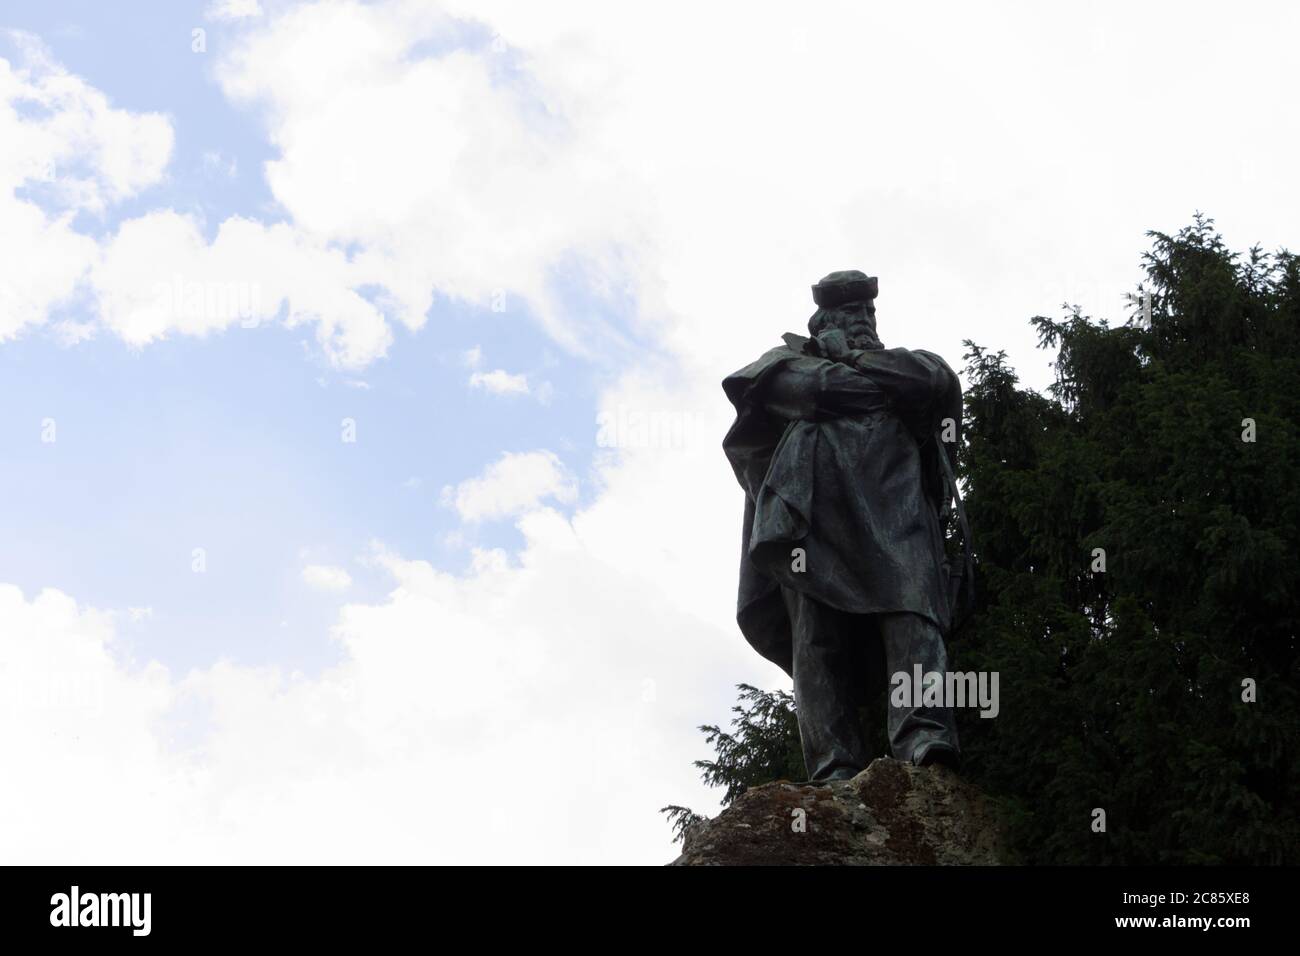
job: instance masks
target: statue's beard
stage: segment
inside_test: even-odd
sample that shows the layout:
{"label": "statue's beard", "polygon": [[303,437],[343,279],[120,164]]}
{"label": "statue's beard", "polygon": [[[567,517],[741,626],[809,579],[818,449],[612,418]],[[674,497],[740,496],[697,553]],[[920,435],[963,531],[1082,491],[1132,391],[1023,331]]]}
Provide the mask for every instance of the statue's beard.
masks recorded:
{"label": "statue's beard", "polygon": [[811,332],[816,335],[830,328],[836,328],[843,332],[849,348],[857,350],[877,350],[885,348],[876,333],[874,313],[863,308],[851,308],[845,309],[829,309],[819,311],[809,323]]}
{"label": "statue's beard", "polygon": [[864,350],[879,349],[884,349],[884,345],[876,334],[875,320],[868,322],[860,319],[838,327],[844,332],[844,341],[849,343],[850,349],[860,349]]}
{"label": "statue's beard", "polygon": [[878,350],[884,348],[883,344],[873,330],[869,332],[862,332],[852,335],[845,335],[850,348],[857,350]]}

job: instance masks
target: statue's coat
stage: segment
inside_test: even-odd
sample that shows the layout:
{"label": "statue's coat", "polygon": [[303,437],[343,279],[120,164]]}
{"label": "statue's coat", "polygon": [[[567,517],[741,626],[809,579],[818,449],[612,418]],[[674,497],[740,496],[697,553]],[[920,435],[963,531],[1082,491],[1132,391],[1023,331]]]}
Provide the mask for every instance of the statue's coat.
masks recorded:
{"label": "statue's coat", "polygon": [[[829,606],[855,614],[914,612],[947,629],[950,618],[947,573],[937,507],[943,491],[936,431],[947,417],[961,423],[961,391],[957,377],[940,357],[926,351],[901,349],[847,350],[838,330],[810,339],[790,334],[785,343],[724,380],[723,386],[738,415],[722,444],[746,496],[737,618],[743,635],[762,656],[792,672],[791,628],[781,594],[781,585],[800,591]],[[803,548],[805,570],[799,571],[793,550]]]}

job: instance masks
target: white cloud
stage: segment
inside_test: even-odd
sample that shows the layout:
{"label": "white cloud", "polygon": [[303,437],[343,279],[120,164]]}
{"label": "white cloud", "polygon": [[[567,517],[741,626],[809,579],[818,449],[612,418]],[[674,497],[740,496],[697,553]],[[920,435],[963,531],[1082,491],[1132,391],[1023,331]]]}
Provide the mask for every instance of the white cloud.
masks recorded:
{"label": "white cloud", "polygon": [[346,570],[338,567],[323,565],[309,565],[304,567],[301,573],[302,580],[309,586],[315,589],[324,591],[341,592],[347,590],[352,585],[352,578]]}
{"label": "white cloud", "polygon": [[159,113],[134,113],[112,107],[104,94],[59,66],[39,38],[19,31],[8,31],[8,37],[18,47],[23,61],[18,67],[0,58],[0,120],[4,125],[6,151],[0,162],[0,186],[9,191],[25,182],[50,184],[58,205],[97,212],[159,181],[169,160],[174,137],[170,122]]}
{"label": "white cloud", "polygon": [[[391,341],[382,292],[376,305],[354,290],[373,283],[373,276],[342,253],[284,223],[270,225],[235,217],[222,223],[210,244],[195,219],[168,209],[150,211],[121,223],[116,232],[99,243],[72,228],[77,213],[98,213],[162,180],[172,149],[173,129],[162,115],[132,113],[111,107],[104,95],[61,68],[35,37],[17,34],[26,61],[19,68],[0,58],[0,140],[6,144],[0,160],[0,260],[6,264],[0,284],[0,342],[48,320],[50,312],[86,288],[97,320],[132,345],[142,346],[175,333],[201,336],[237,325],[259,325],[283,315],[286,326],[312,325],[322,351],[335,365],[360,368],[385,353]],[[60,344],[73,345],[93,335],[91,322],[64,322],[55,327]],[[41,201],[18,197],[21,189],[37,189]]]}
{"label": "white cloud", "polygon": [[[693,11],[691,31],[647,8],[633,12],[593,0],[543,8],[535,4],[450,0],[448,12],[483,22],[512,52],[564,133],[545,143],[549,160],[529,167],[547,197],[511,206],[512,196],[458,192],[456,178],[445,182],[449,195],[473,195],[491,226],[532,219],[533,227],[513,250],[546,263],[563,247],[591,263],[590,274],[633,289],[639,324],[714,383],[812,314],[808,285],[830,270],[857,267],[881,276],[880,328],[887,343],[936,349],[959,366],[964,337],[1005,346],[1032,384],[1044,385],[1050,375],[1026,320],[1069,299],[1102,314],[1118,314],[1135,278],[1146,229],[1183,226],[1197,206],[1208,208],[1239,243],[1283,244],[1300,213],[1300,193],[1277,189],[1300,142],[1295,126],[1274,122],[1287,112],[1287,39],[1300,14],[1280,3],[1223,24],[1211,5],[1189,5],[1174,23],[1160,9],[1101,2],[1084,19],[1067,12],[992,17],[958,2],[928,7],[809,3],[792,17],[737,17],[725,5]],[[1229,51],[1253,51],[1241,65],[1263,93],[1243,106],[1231,86],[1196,81],[1197,96],[1172,101],[1162,92],[1166,76],[1201,76],[1206,56],[1224,64]],[[473,123],[438,141],[491,184],[502,170]],[[338,82],[382,93],[374,77],[437,76],[438,67],[373,66],[364,55]],[[1205,115],[1239,115],[1244,138],[1204,136]],[[288,130],[309,118],[296,93],[281,100]],[[517,119],[515,134],[525,156],[532,130]],[[349,17],[339,6],[318,21]],[[366,8],[378,22],[391,8]],[[1157,114],[1161,143],[1150,146]],[[410,26],[396,15],[392,30]]]}
{"label": "white cloud", "polygon": [[214,151],[205,151],[202,155],[201,160],[204,171],[210,174],[219,174],[232,179],[238,175],[238,164],[235,158],[226,159],[221,153]]}
{"label": "white cloud", "polygon": [[511,373],[501,369],[482,372],[483,352],[481,346],[476,345],[460,354],[462,364],[473,370],[467,382],[471,388],[484,390],[497,395],[534,395],[541,404],[548,404],[553,394],[553,387],[550,382],[543,382],[534,390],[526,373]]}
{"label": "white cloud", "polygon": [[443,488],[443,502],[454,506],[463,520],[476,521],[513,516],[536,508],[543,499],[550,498],[562,502],[571,502],[577,497],[577,481],[554,453],[545,450],[517,453],[506,453],[486,468],[481,476],[466,480],[454,487]]}
{"label": "white cloud", "polygon": [[480,388],[497,395],[528,395],[530,390],[526,374],[515,374],[498,369],[488,372],[475,372],[470,376],[469,383],[472,388]]}
{"label": "white cloud", "polygon": [[[224,47],[216,74],[227,95],[262,112],[276,156],[263,171],[293,235],[261,246],[292,274],[310,261],[324,288],[286,281],[280,295],[300,321],[318,321],[325,350],[339,364],[362,365],[385,353],[391,320],[420,328],[435,289],[456,299],[535,314],[559,344],[609,361],[627,357],[612,304],[632,295],[635,326],[710,379],[776,339],[773,329],[797,326],[811,309],[806,286],[829,269],[858,265],[882,276],[881,330],[888,343],[924,344],[958,360],[963,337],[996,337],[1039,385],[1048,376],[1023,317],[1051,310],[1064,298],[1113,315],[1136,274],[1135,251],[1147,227],[1177,227],[1201,204],[1242,241],[1279,245],[1299,209],[1274,189],[1296,144],[1294,130],[1270,121],[1285,112],[1283,28],[1260,33],[1252,16],[1222,26],[1195,9],[1174,25],[1159,13],[1103,4],[1081,29],[1068,14],[991,23],[963,6],[947,6],[937,33],[928,14],[907,8],[876,11],[813,3],[797,18],[734,18],[726,9],[699,12],[688,36],[672,20],[575,1],[558,16],[525,4],[324,1],[241,24]],[[59,120],[41,127],[60,148],[33,134],[14,153],[30,166],[88,141],[93,174],[59,171],[50,184],[88,209],[158,180],[171,144],[167,121],[109,110],[98,93],[60,72],[38,82]],[[27,219],[0,217],[12,254],[30,250],[21,297],[12,290],[0,337],[32,323],[70,293],[93,251],[74,231],[31,207]],[[1223,37],[1256,43],[1251,65],[1262,93],[1242,104],[1225,85],[1171,103],[1160,94],[1164,77],[1194,71],[1205,55],[1223,56]],[[140,345],[172,330],[201,334],[213,325],[180,318],[141,329],[109,304],[107,321]],[[1192,158],[1153,177],[1134,145],[1149,142],[1151,115],[1162,115],[1162,151]],[[608,297],[609,309],[565,309],[556,278]],[[466,35],[451,15],[481,24],[506,47],[455,48]],[[1203,138],[1203,116],[1241,115],[1238,138]],[[90,140],[67,134],[78,117],[94,119]],[[252,3],[213,5],[217,15],[252,12]],[[362,286],[382,290],[358,303]],[[353,248],[346,262],[330,250]],[[732,37],[720,55],[716,36]]]}
{"label": "white cloud", "polygon": [[[181,676],[129,663],[116,654],[111,615],[78,606],[67,595],[47,590],[28,603],[15,587],[0,586],[0,735],[0,762],[28,773],[29,786],[0,788],[0,814],[25,826],[0,829],[0,854],[13,863],[84,864],[270,862],[327,863],[663,863],[675,854],[658,807],[675,799],[710,805],[687,756],[702,749],[695,726],[725,711],[732,687],[711,674],[753,678],[747,658],[711,624],[681,613],[588,549],[579,527],[544,509],[520,525],[527,543],[513,562],[500,550],[476,552],[469,574],[455,577],[381,551],[376,560],[394,579],[394,590],[381,604],[345,606],[335,629],[342,662],[316,677],[222,663]],[[518,784],[479,787],[467,802],[463,784],[466,779]]]}
{"label": "white cloud", "polygon": [[568,104],[551,100],[552,91],[510,79],[487,51],[454,50],[431,56],[414,52],[431,44],[453,44],[461,36],[448,16],[422,3],[330,3],[290,9],[230,49],[217,73],[229,97],[261,107],[279,155],[265,166],[268,183],[299,229],[324,242],[359,243],[358,264],[390,292],[394,317],[415,329],[422,324],[434,290],[463,301],[518,313],[527,306],[559,343],[588,354],[613,337],[609,323],[597,316],[583,318],[563,308],[553,280],[558,269],[582,267],[584,278],[602,288],[618,268],[619,248],[637,231],[630,207],[641,191],[617,180],[621,171],[596,154]]}
{"label": "white cloud", "polygon": [[[99,213],[109,204],[127,198],[160,179],[172,149],[172,129],[161,114],[136,114],[111,107],[103,94],[56,66],[36,37],[11,31],[9,37],[18,47],[25,61],[17,66],[0,57],[0,208],[0,262],[5,263],[0,280],[0,343],[46,320],[50,310],[71,299],[97,254],[94,241],[72,229],[72,218],[80,212]],[[39,190],[50,213],[30,198],[19,198],[19,189]],[[59,335],[64,342],[85,337],[76,329]]]}
{"label": "white cloud", "polygon": [[125,222],[106,246],[90,277],[104,322],[128,343],[141,346],[176,332],[200,336],[235,326],[255,327],[283,313],[287,327],[313,323],[318,343],[333,362],[342,367],[362,367],[386,352],[392,335],[380,311],[352,288],[361,283],[344,253],[311,244],[285,223],[270,226],[238,217],[225,220],[211,243],[205,241],[195,220],[169,210],[151,213]]}
{"label": "white cloud", "polygon": [[263,16],[263,11],[258,0],[211,0],[205,12],[205,16],[210,19],[220,21],[231,21]]}
{"label": "white cloud", "polygon": [[[112,819],[131,820],[142,826],[151,818],[159,825],[151,833],[155,853],[176,833],[170,830],[191,794],[192,777],[182,766],[167,767],[158,758],[163,745],[153,729],[172,703],[174,691],[166,671],[157,665],[134,666],[118,659],[111,613],[79,608],[68,595],[45,589],[30,602],[12,585],[0,585],[0,758],[6,766],[31,772],[31,786],[0,789],[0,811],[13,820],[34,813],[44,820],[79,819],[90,810],[104,822],[91,831],[101,860],[139,858],[138,837],[108,824]],[[77,847],[77,837],[52,833],[47,844],[25,828],[7,827],[0,834],[1,852],[12,861],[18,854],[33,862],[61,858],[70,862],[85,851]]]}
{"label": "white cloud", "polygon": [[53,324],[51,328],[56,342],[62,347],[71,348],[94,337],[98,327],[92,322],[79,322],[72,320],[62,320]]}

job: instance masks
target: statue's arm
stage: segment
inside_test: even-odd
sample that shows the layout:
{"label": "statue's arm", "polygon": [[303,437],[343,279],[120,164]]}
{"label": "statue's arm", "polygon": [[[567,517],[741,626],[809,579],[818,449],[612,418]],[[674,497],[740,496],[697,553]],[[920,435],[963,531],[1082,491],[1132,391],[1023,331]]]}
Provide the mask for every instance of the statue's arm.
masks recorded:
{"label": "statue's arm", "polygon": [[946,390],[951,387],[952,374],[943,360],[931,353],[900,348],[893,349],[859,350],[850,354],[850,361],[854,368],[888,395],[898,407],[911,412],[923,411],[935,405]]}
{"label": "statue's arm", "polygon": [[898,349],[854,351],[847,360],[889,396],[896,413],[905,421],[923,446],[935,438],[936,432],[945,433],[944,419],[954,419],[952,441],[944,441],[944,450],[954,471],[956,467],[957,435],[962,419],[961,387],[956,375],[941,357],[929,351]]}
{"label": "statue's arm", "polygon": [[882,400],[881,391],[872,381],[846,364],[812,356],[790,356],[771,369],[756,383],[747,396],[750,401],[761,405],[768,414],[783,420],[812,420],[821,417],[843,415],[878,408]]}
{"label": "statue's arm", "polygon": [[783,420],[805,420],[877,410],[885,400],[911,421],[928,431],[937,425],[936,413],[946,402],[944,396],[955,390],[959,421],[960,412],[960,390],[955,377],[941,358],[930,353],[903,349],[850,351],[834,360],[787,349],[769,351],[762,359],[726,380],[723,386],[734,403],[760,407],[773,417]]}

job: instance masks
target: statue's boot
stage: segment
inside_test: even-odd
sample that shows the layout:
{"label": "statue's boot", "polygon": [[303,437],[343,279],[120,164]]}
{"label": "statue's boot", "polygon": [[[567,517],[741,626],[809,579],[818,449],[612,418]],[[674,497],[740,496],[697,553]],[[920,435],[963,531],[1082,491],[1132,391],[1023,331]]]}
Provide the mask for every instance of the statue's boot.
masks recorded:
{"label": "statue's boot", "polygon": [[961,769],[961,753],[949,744],[935,739],[923,747],[914,751],[913,760],[918,766],[943,766],[955,771]]}

